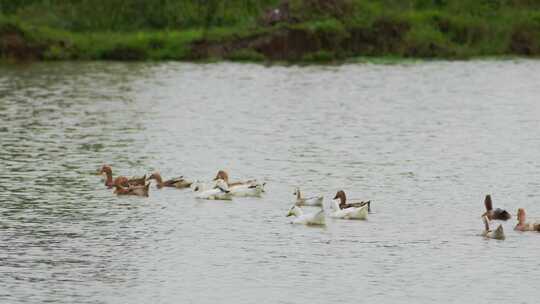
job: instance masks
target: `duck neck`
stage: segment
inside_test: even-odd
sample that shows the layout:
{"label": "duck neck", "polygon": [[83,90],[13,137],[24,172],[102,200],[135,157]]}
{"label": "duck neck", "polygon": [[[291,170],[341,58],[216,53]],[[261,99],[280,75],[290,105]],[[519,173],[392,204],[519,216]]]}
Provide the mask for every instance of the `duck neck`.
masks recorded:
{"label": "duck neck", "polygon": [[526,215],[524,209],[520,208],[518,210],[518,225],[524,225],[526,221]]}
{"label": "duck neck", "polygon": [[162,188],[164,183],[163,182],[162,178],[160,174],[154,174],[154,177],[156,181],[157,185],[158,188]]}
{"label": "duck neck", "polygon": [[340,193],[339,197],[340,201],[340,205],[346,205],[346,197],[344,193],[342,193],[344,192]]}
{"label": "duck neck", "polygon": [[491,197],[490,195],[486,195],[485,200],[485,206],[487,212],[488,210],[488,212],[493,210]]}
{"label": "duck neck", "polygon": [[110,171],[105,171],[106,175],[106,179],[105,184],[107,186],[113,186],[113,181],[112,172]]}
{"label": "duck neck", "polygon": [[302,198],[301,194],[300,189],[297,189],[297,199],[301,199]]}

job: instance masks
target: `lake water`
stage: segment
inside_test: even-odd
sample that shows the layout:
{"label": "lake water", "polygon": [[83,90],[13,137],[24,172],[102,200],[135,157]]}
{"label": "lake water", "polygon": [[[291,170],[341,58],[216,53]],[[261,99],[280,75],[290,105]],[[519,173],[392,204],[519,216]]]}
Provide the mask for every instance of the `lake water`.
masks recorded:
{"label": "lake water", "polygon": [[[481,238],[484,194],[492,194],[495,207],[503,207],[515,214],[518,207],[527,209],[530,220],[540,220],[540,61],[509,61],[431,62],[389,65],[366,64],[318,67],[267,67],[247,64],[121,63],[52,63],[0,68],[0,303],[295,303],[538,303],[540,234],[514,232],[515,219],[503,224],[508,237],[504,242]],[[191,190],[151,189],[150,198],[116,197],[95,173],[104,162],[112,165],[114,174],[141,175],[158,169],[165,178],[180,175],[196,180],[210,180],[220,168],[228,171],[232,179],[256,178],[267,183],[263,199],[236,199],[232,202],[196,201]],[[371,199],[373,212],[366,221],[329,220],[325,229],[291,225],[285,216],[292,203],[294,187],[299,185],[306,194],[324,194],[327,206],[337,190],[344,189],[351,198]]]}

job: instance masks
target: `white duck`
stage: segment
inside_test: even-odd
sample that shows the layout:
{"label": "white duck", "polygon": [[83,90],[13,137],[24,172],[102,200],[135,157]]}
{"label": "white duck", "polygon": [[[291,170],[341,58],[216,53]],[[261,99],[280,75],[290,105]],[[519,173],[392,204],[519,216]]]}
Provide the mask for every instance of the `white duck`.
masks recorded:
{"label": "white duck", "polygon": [[250,180],[243,182],[230,182],[227,172],[220,170],[217,174],[214,180],[218,180],[220,179],[224,180],[228,187],[228,190],[231,191],[234,196],[243,197],[260,197],[265,191],[264,189],[265,183],[259,183],[255,180]]}
{"label": "white duck", "polygon": [[501,224],[493,231],[489,229],[489,221],[487,216],[484,216],[483,219],[485,227],[485,229],[482,233],[482,236],[493,239],[504,240],[505,236],[503,228]]}
{"label": "white duck", "polygon": [[216,200],[232,200],[232,194],[227,188],[226,182],[222,180],[218,180],[215,187],[209,190],[205,190],[203,185],[199,184],[194,187],[194,191],[197,193],[195,197],[199,199]]}
{"label": "white duck", "polygon": [[325,217],[324,210],[321,209],[320,211],[315,213],[305,214],[301,208],[295,205],[293,205],[288,212],[287,217],[292,216],[296,216],[291,222],[291,224],[315,225],[319,225],[321,226],[325,225]]}
{"label": "white duck", "polygon": [[334,218],[347,219],[366,220],[369,212],[368,211],[369,207],[370,206],[366,205],[359,207],[350,207],[342,209],[340,207],[336,200],[332,201],[332,207],[333,211],[331,212],[330,216]]}
{"label": "white duck", "polygon": [[296,188],[294,195],[296,195],[296,200],[295,205],[298,206],[314,206],[323,207],[323,196],[316,196],[312,197],[304,198],[301,193],[300,188]]}
{"label": "white duck", "polygon": [[251,185],[239,185],[227,188],[233,196],[240,197],[261,197],[263,192],[264,192],[264,185],[262,184],[255,184]]}

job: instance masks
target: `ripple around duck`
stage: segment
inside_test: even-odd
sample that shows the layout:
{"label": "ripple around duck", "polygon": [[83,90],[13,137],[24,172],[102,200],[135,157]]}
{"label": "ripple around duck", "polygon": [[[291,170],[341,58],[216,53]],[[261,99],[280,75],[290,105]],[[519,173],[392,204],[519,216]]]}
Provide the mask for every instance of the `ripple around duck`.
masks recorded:
{"label": "ripple around duck", "polygon": [[[0,303],[103,303],[150,302],[245,303],[350,302],[359,300],[390,302],[458,302],[505,303],[517,297],[520,302],[534,302],[537,294],[533,283],[538,272],[536,234],[514,232],[511,221],[503,224],[508,239],[502,242],[480,238],[483,194],[491,193],[497,206],[526,208],[534,219],[540,212],[534,202],[540,175],[536,163],[540,142],[536,133],[540,108],[537,102],[540,64],[534,61],[502,62],[433,62],[402,66],[352,65],[337,67],[262,67],[257,65],[160,63],[156,64],[88,63],[37,64],[19,69],[0,67],[0,219]],[[219,167],[230,171],[233,178],[257,178],[267,182],[267,194],[261,199],[240,199],[228,203],[193,200],[191,191],[151,188],[149,198],[114,197],[95,173],[102,163],[112,164],[116,174],[140,175],[159,169],[164,177],[183,176],[208,181]],[[339,188],[360,199],[372,199],[374,212],[367,221],[330,220],[324,229],[289,225],[285,214],[292,202],[293,186],[301,186],[305,194],[324,194],[327,201]]]}

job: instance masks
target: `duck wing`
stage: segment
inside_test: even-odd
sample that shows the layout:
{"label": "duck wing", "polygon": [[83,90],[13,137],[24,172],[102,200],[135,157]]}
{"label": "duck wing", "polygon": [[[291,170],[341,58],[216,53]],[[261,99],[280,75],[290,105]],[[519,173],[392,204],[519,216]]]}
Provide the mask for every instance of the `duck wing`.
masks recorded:
{"label": "duck wing", "polygon": [[183,176],[182,176],[171,179],[167,180],[168,181],[163,182],[164,186],[172,186],[180,182],[183,182],[184,180]]}
{"label": "duck wing", "polygon": [[509,214],[506,210],[505,210],[498,208],[494,210],[493,211],[493,219],[502,220],[507,220],[511,218],[510,212]]}

